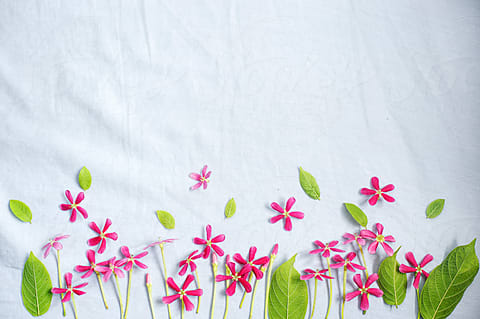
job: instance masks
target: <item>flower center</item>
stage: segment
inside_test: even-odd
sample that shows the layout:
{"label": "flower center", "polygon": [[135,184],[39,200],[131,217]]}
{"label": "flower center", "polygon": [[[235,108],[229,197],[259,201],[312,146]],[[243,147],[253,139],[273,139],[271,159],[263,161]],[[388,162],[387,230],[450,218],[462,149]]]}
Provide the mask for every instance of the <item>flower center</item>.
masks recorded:
{"label": "flower center", "polygon": [[103,240],[104,239],[106,238],[105,234],[102,232],[101,231],[100,236]]}
{"label": "flower center", "polygon": [[202,176],[200,179],[200,182],[204,182],[208,183],[209,181],[210,180]]}
{"label": "flower center", "polygon": [[185,294],[186,294],[184,290],[182,288],[179,293],[180,294],[180,298],[184,299],[183,298]]}
{"label": "flower center", "polygon": [[367,288],[361,288],[358,290],[362,293],[360,294],[363,294],[367,293]]}
{"label": "flower center", "polygon": [[78,206],[75,202],[74,204],[71,204],[71,209],[73,209],[77,207]]}
{"label": "flower center", "polygon": [[233,275],[232,278],[233,281],[239,281],[237,280],[241,277],[237,275]]}
{"label": "flower center", "polygon": [[376,240],[381,243],[382,242],[384,242],[384,238],[386,238],[382,235],[377,235]]}
{"label": "flower center", "polygon": [[290,216],[289,215],[289,213],[285,208],[284,211],[283,215],[286,217]]}
{"label": "flower center", "polygon": [[379,188],[379,190],[376,190],[376,193],[380,196],[382,196],[382,192]]}
{"label": "flower center", "polygon": [[207,240],[207,241],[206,245],[209,246],[211,246],[212,243],[211,240]]}
{"label": "flower center", "polygon": [[421,266],[417,266],[416,269],[416,273],[421,273],[422,269]]}

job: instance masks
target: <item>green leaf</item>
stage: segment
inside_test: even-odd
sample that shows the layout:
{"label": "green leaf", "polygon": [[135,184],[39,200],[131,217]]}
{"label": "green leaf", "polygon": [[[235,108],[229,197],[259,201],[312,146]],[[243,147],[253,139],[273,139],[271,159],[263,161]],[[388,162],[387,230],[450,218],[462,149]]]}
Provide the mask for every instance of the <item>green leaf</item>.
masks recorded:
{"label": "green leaf", "polygon": [[231,198],[227,203],[226,207],[225,208],[225,214],[226,218],[230,218],[231,217],[235,214],[236,210],[236,204],[234,198]]}
{"label": "green leaf", "polygon": [[269,300],[268,311],[270,319],[304,319],[307,311],[308,303],[308,292],[306,283],[300,279],[300,275],[293,265],[295,261],[296,255],[295,255],[279,267],[274,273],[272,277],[269,295]]}
{"label": "green leaf", "polygon": [[354,204],[350,203],[344,203],[345,206],[347,210],[351,215],[361,226],[366,227],[368,222],[368,219],[366,215],[359,207]]}
{"label": "green leaf", "polygon": [[421,314],[424,319],[441,319],[446,318],[452,313],[456,306],[460,301],[465,291],[472,282],[479,270],[479,262],[475,252],[475,246],[476,238],[470,244],[457,247],[451,251],[441,264],[436,267],[430,274],[422,290],[420,298],[420,305]]}
{"label": "green leaf", "polygon": [[320,199],[320,192],[319,187],[315,179],[311,174],[306,171],[301,167],[299,169],[299,178],[302,189],[304,190],[307,195],[313,199],[318,200]]}
{"label": "green leaf", "polygon": [[397,306],[401,304],[404,300],[406,296],[407,284],[407,275],[399,271],[400,263],[396,260],[396,256],[400,248],[398,248],[393,255],[384,259],[381,264],[379,268],[378,275],[379,276],[378,283],[379,287],[384,291],[383,300],[388,304]]}
{"label": "green leaf", "polygon": [[88,190],[90,187],[92,182],[92,178],[90,173],[88,169],[85,167],[83,167],[80,171],[78,176],[78,180],[80,185],[83,190]]}
{"label": "green leaf", "polygon": [[22,284],[22,293],[23,303],[28,312],[33,316],[39,316],[45,314],[50,307],[52,296],[51,290],[52,288],[52,283],[48,271],[39,259],[35,257],[33,253],[31,252],[24,266]]}
{"label": "green leaf", "polygon": [[174,229],[175,227],[175,220],[173,216],[169,213],[165,211],[158,210],[156,213],[157,213],[157,215],[158,219],[163,226],[167,229]]}
{"label": "green leaf", "polygon": [[31,223],[32,217],[32,213],[29,207],[24,203],[18,200],[10,200],[9,203],[10,208],[13,214],[19,219],[24,222],[28,222]]}
{"label": "green leaf", "polygon": [[443,210],[445,202],[445,199],[438,199],[436,200],[435,200],[428,205],[426,213],[428,219],[429,218],[434,218],[438,216]]}

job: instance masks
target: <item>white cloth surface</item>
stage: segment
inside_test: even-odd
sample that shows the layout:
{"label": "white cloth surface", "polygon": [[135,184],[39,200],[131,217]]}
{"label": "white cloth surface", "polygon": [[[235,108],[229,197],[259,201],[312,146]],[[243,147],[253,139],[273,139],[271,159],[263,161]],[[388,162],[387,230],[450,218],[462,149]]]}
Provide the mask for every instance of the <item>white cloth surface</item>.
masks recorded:
{"label": "white cloth surface", "polygon": [[[476,1],[82,1],[0,1],[0,177],[0,199],[3,204],[0,253],[2,276],[0,304],[1,318],[30,318],[21,301],[21,280],[23,265],[31,250],[40,258],[42,245],[57,233],[70,234],[62,251],[62,271],[73,271],[76,264],[86,264],[87,239],[95,235],[86,225],[92,220],[102,225],[109,216],[119,237],[100,258],[118,255],[122,244],[138,251],[159,236],[180,239],[166,248],[167,268],[172,276],[178,262],[194,249],[193,237],[203,237],[205,225],[212,224],[214,234],[224,233],[228,239],[221,245],[226,252],[246,254],[250,245],[257,245],[260,255],[269,254],[274,242],[281,244],[276,266],[298,252],[297,269],[320,266],[319,258],[308,255],[314,240],[339,240],[343,234],[359,228],[343,209],[342,202],[358,203],[368,215],[370,227],[376,222],[384,223],[385,233],[395,235],[401,263],[407,250],[419,257],[431,252],[435,259],[427,268],[431,270],[457,245],[468,243],[480,233],[479,135],[480,117],[480,3]],[[95,276],[88,278],[87,294],[76,298],[79,318],[118,318],[119,310],[113,281],[105,285],[110,310],[104,310]],[[83,205],[91,217],[70,224],[68,213],[58,210],[66,188],[78,193],[77,173],[85,164],[94,178]],[[370,298],[371,308],[364,318],[416,318],[416,293],[410,285],[405,302],[397,309],[384,304],[381,298]],[[291,196],[297,197],[296,209],[305,212],[305,220],[293,220],[293,232],[285,232],[280,223],[272,225],[267,220],[276,214],[268,207],[273,200],[283,204]],[[370,207],[358,189],[370,186],[370,177],[379,175],[381,184],[395,183],[393,195],[398,201]],[[143,271],[134,270],[129,318],[150,318]],[[167,318],[166,306],[159,302],[164,293],[158,248],[144,259],[153,278],[156,318]],[[480,309],[480,278],[476,279],[450,318],[476,318]],[[209,262],[198,263],[204,292],[200,314],[187,313],[185,318],[209,318],[212,281]],[[297,168],[301,165],[318,179],[322,201],[311,201],[299,187]],[[9,198],[26,202],[34,212],[32,224],[19,222],[8,210]],[[198,172],[205,163],[213,171],[208,190],[188,191],[195,182],[187,177],[190,172]],[[425,208],[435,198],[447,198],[444,212],[434,220],[425,219]],[[157,209],[170,211],[176,219],[176,230],[166,231],[155,218]],[[231,299],[229,318],[247,318],[251,299],[239,310],[240,293]],[[322,317],[327,307],[327,287],[320,284],[315,317]],[[264,285],[261,281],[254,309],[254,318],[263,318]],[[224,304],[223,284],[219,284],[214,318],[223,318]],[[346,304],[346,318],[363,318],[357,300]],[[237,212],[232,219],[224,219],[223,210],[231,196],[237,201]],[[339,318],[341,292],[336,281],[331,318]],[[57,286],[56,262],[54,255],[42,260]],[[56,296],[45,318],[61,318],[61,306]],[[366,258],[369,269],[377,269],[384,252]],[[179,306],[173,305],[174,318],[179,318]],[[127,280],[122,280],[122,293],[125,298]],[[67,316],[73,318],[71,306],[67,306]]]}

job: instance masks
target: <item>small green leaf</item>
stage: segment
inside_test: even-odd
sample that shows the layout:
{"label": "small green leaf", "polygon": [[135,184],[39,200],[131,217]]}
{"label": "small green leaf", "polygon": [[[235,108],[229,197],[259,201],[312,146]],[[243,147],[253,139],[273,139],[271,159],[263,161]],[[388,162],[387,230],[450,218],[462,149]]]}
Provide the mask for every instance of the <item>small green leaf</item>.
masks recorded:
{"label": "small green leaf", "polygon": [[165,211],[158,210],[156,213],[157,213],[157,215],[158,219],[163,226],[167,229],[174,229],[175,227],[175,220],[173,216],[169,213]]}
{"label": "small green leaf", "polygon": [[350,203],[344,203],[345,206],[347,210],[351,215],[361,226],[366,227],[368,223],[368,219],[366,215],[359,207],[354,204]]}
{"label": "small green leaf", "polygon": [[226,207],[225,208],[225,214],[226,218],[230,218],[231,217],[235,214],[236,210],[236,204],[234,198],[231,198],[227,203]]}
{"label": "small green leaf", "polygon": [[78,180],[80,185],[83,190],[87,190],[90,188],[92,181],[92,179],[90,171],[85,167],[83,167],[80,171],[78,176]]}
{"label": "small green leaf", "polygon": [[31,223],[32,217],[32,213],[29,207],[24,203],[18,200],[10,200],[9,203],[10,208],[13,214],[19,219],[24,222],[28,222]]}
{"label": "small green leaf", "polygon": [[398,306],[404,301],[406,295],[407,287],[407,276],[399,271],[400,263],[396,260],[396,256],[400,248],[398,248],[393,255],[384,259],[381,264],[379,268],[378,274],[379,278],[377,283],[384,293],[383,297],[386,304]]}
{"label": "small green leaf", "polygon": [[315,179],[311,174],[306,171],[301,167],[299,167],[299,178],[301,186],[304,191],[307,195],[313,199],[318,200],[320,199],[320,192],[319,187]]}
{"label": "small green leaf", "polygon": [[308,308],[308,291],[306,283],[300,279],[300,273],[293,267],[297,255],[295,255],[279,267],[274,273],[272,277],[269,298],[268,313],[270,319],[304,319]]}
{"label": "small green leaf", "polygon": [[439,199],[435,200],[428,205],[426,213],[427,217],[431,219],[437,217],[442,211],[444,207],[445,199]]}
{"label": "small green leaf", "polygon": [[23,303],[28,312],[33,316],[39,316],[45,314],[50,307],[52,296],[51,290],[52,288],[52,283],[48,271],[39,259],[35,257],[33,253],[31,252],[24,266],[22,284],[22,293]]}

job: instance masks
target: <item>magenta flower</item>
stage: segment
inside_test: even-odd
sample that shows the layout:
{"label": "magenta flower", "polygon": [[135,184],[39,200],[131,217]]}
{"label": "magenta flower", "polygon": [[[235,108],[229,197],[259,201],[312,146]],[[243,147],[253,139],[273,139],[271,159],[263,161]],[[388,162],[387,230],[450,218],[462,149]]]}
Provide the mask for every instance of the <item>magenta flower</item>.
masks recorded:
{"label": "magenta flower", "polygon": [[53,288],[52,287],[51,292],[55,294],[61,294],[65,293],[65,295],[61,301],[63,302],[61,303],[68,302],[71,298],[72,293],[76,294],[77,295],[81,295],[85,294],[85,292],[80,290],[79,289],[84,287],[88,285],[88,283],[83,283],[79,285],[75,286],[72,287],[72,273],[68,272],[65,275],[66,288]]}
{"label": "magenta flower", "polygon": [[160,240],[159,238],[159,240],[150,244],[143,249],[145,250],[152,247],[157,246],[157,245],[162,246],[167,243],[171,243],[178,239],[170,239]]}
{"label": "magenta flower", "polygon": [[195,250],[184,260],[183,260],[179,263],[179,267],[181,268],[179,272],[179,275],[182,276],[185,274],[189,266],[190,266],[190,271],[193,272],[195,271],[197,267],[194,261],[202,256],[201,254],[195,255],[198,251],[199,250]]}
{"label": "magenta flower", "polygon": [[372,206],[376,204],[379,198],[383,198],[384,199],[388,202],[394,202],[395,200],[394,198],[384,193],[391,191],[395,188],[393,184],[389,184],[381,188],[379,186],[379,180],[376,176],[371,178],[371,183],[373,187],[373,189],[366,188],[362,188],[360,192],[365,195],[375,195],[370,198],[368,202]]}
{"label": "magenta flower", "polygon": [[86,219],[88,218],[88,214],[86,210],[78,205],[83,201],[85,196],[83,192],[80,192],[77,196],[74,202],[71,194],[69,190],[65,190],[65,194],[70,204],[61,204],[60,207],[63,211],[71,210],[71,213],[70,222],[75,222],[76,220],[77,214],[77,210],[81,213],[84,218]]}
{"label": "magenta flower", "polygon": [[335,278],[324,274],[329,271],[327,270],[329,269],[317,270],[316,271],[307,268],[303,271],[308,274],[302,275],[301,274],[300,279],[303,280],[308,280],[312,278],[314,278],[318,280],[323,281],[324,277],[326,279],[333,279]]}
{"label": "magenta flower", "polygon": [[229,280],[231,280],[230,286],[226,290],[226,295],[231,296],[235,293],[237,282],[238,282],[242,285],[247,293],[251,292],[252,288],[250,284],[246,278],[251,270],[251,265],[247,264],[237,273],[235,269],[235,264],[232,262],[228,262],[227,265],[230,271],[230,275],[218,275],[215,277],[215,281],[218,282]]}
{"label": "magenta flower", "polygon": [[378,279],[378,275],[375,273],[368,277],[365,283],[365,287],[362,282],[360,274],[356,274],[353,278],[354,281],[358,287],[356,291],[348,293],[345,298],[347,302],[358,296],[361,296],[361,301],[360,308],[364,311],[368,310],[369,306],[368,295],[373,295],[380,298],[383,294],[383,290],[376,288],[370,288],[371,285]]}
{"label": "magenta flower", "polygon": [[378,223],[376,225],[378,235],[369,230],[361,230],[359,234],[363,237],[374,241],[369,245],[368,250],[370,254],[375,254],[379,243],[381,244],[388,256],[392,256],[394,252],[392,248],[385,242],[395,242],[394,236],[389,235],[384,237],[383,232],[384,228],[382,224]]}
{"label": "magenta flower", "polygon": [[281,219],[285,219],[284,229],[287,231],[291,231],[292,229],[292,222],[290,217],[293,217],[299,219],[303,219],[304,217],[304,213],[297,211],[290,211],[292,207],[296,201],[294,197],[290,197],[287,201],[285,209],[281,207],[278,203],[274,202],[271,203],[271,207],[275,210],[281,214],[276,216],[275,216],[270,219],[270,223],[275,223],[281,220]]}
{"label": "magenta flower", "polygon": [[352,234],[350,233],[346,233],[342,236],[346,239],[343,243],[343,245],[345,245],[354,241],[355,241],[360,245],[362,246],[366,244],[366,242],[364,238],[360,235],[356,233]]}
{"label": "magenta flower", "polygon": [[251,266],[251,270],[255,275],[256,279],[259,280],[263,278],[263,272],[256,266],[263,266],[267,264],[268,264],[269,260],[270,260],[268,256],[266,256],[259,258],[255,260],[255,256],[257,249],[257,248],[253,246],[249,248],[248,261],[243,258],[240,254],[234,254],[233,259],[238,263],[243,265],[247,265],[247,264]]}
{"label": "magenta flower", "polygon": [[89,223],[89,226],[91,229],[99,234],[99,236],[91,238],[87,241],[89,246],[94,246],[99,244],[101,242],[100,247],[97,252],[101,254],[105,251],[106,247],[106,240],[107,238],[111,239],[115,241],[119,238],[116,232],[106,233],[106,232],[111,225],[112,224],[111,219],[107,218],[104,226],[102,231],[100,231],[100,230],[96,223],[94,222]]}
{"label": "magenta flower", "polygon": [[194,279],[193,275],[189,274],[186,278],[183,284],[181,290],[177,285],[173,279],[173,278],[169,277],[167,281],[169,287],[176,291],[178,293],[172,295],[163,297],[162,300],[165,304],[170,304],[179,298],[183,302],[187,311],[190,311],[194,309],[193,303],[189,300],[188,296],[203,296],[203,289],[187,290],[189,285]]}
{"label": "magenta flower", "polygon": [[344,250],[336,248],[334,248],[338,243],[338,241],[334,240],[329,243],[325,244],[322,242],[318,240],[314,241],[314,243],[321,248],[315,249],[311,251],[310,250],[310,254],[317,254],[321,253],[323,257],[327,258],[330,257],[330,253],[331,251],[336,252],[345,252]]}
{"label": "magenta flower", "polygon": [[108,268],[97,265],[95,259],[95,251],[90,249],[87,252],[87,258],[90,264],[89,266],[78,265],[74,267],[77,272],[84,272],[86,273],[80,277],[82,278],[86,278],[91,276],[94,272],[101,273],[105,272]]}
{"label": "magenta flower", "polygon": [[70,235],[60,235],[48,241],[50,242],[46,244],[46,245],[41,248],[46,250],[45,251],[43,257],[46,258],[49,254],[52,247],[58,251],[59,250],[63,249],[63,246],[59,241],[66,238],[70,237]]}
{"label": "magenta flower", "polygon": [[122,259],[122,263],[123,262],[127,264],[123,267],[125,271],[130,271],[133,267],[134,264],[143,269],[149,268],[148,267],[148,266],[137,260],[139,259],[149,254],[147,253],[149,252],[145,251],[143,252],[134,256],[130,254],[129,248],[126,246],[122,246],[121,249],[122,254],[127,258]]}
{"label": "magenta flower", "polygon": [[336,264],[331,264],[331,268],[337,268],[346,267],[349,271],[353,272],[357,272],[354,268],[361,270],[365,270],[365,267],[362,266],[358,264],[352,262],[352,260],[356,257],[356,253],[354,252],[349,252],[344,260],[340,255],[335,255],[332,259],[335,263]]}
{"label": "magenta flower", "polygon": [[126,260],[125,259],[121,260],[116,260],[116,256],[112,258],[107,260],[99,263],[96,265],[101,266],[106,266],[104,270],[102,271],[103,275],[103,281],[106,282],[108,281],[112,274],[114,274],[120,278],[124,278],[124,274],[121,268],[126,262]]}
{"label": "magenta flower", "polygon": [[399,268],[399,271],[403,273],[415,273],[415,278],[413,284],[413,285],[417,290],[419,286],[419,282],[422,274],[428,279],[429,273],[424,270],[423,268],[427,264],[433,260],[433,256],[429,254],[426,255],[420,263],[420,264],[417,263],[412,252],[407,252],[405,256],[405,257],[412,267],[406,266],[408,265],[401,264]]}
{"label": "magenta flower", "polygon": [[207,165],[205,165],[202,170],[201,174],[195,173],[191,173],[190,172],[189,177],[199,182],[189,188],[192,190],[195,190],[199,188],[203,185],[203,189],[206,189],[209,182],[209,178],[211,174],[211,171],[207,172]]}
{"label": "magenta flower", "polygon": [[196,237],[194,239],[194,243],[198,245],[204,245],[206,246],[202,254],[204,259],[209,258],[211,249],[213,249],[219,256],[223,256],[224,255],[224,251],[215,243],[219,243],[225,241],[225,235],[222,234],[212,238],[212,229],[211,225],[207,225],[206,228],[206,233],[207,237],[206,240]]}

